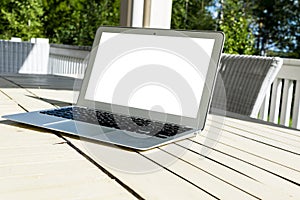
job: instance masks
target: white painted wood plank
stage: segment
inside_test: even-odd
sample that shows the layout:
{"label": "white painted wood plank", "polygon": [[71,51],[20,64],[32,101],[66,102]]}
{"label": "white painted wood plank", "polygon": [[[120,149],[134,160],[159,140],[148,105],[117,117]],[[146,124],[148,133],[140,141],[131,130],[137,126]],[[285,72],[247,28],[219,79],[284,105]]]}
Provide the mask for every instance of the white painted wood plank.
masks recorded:
{"label": "white painted wood plank", "polygon": [[[226,144],[237,147],[255,155],[259,155],[267,159],[272,160],[283,165],[288,166],[294,169],[300,169],[300,156],[280,149],[271,146],[252,140],[246,138],[241,136],[247,134],[246,132],[244,133],[240,130],[235,129],[227,126],[225,126],[222,131],[222,133],[220,137],[224,138],[225,141],[226,139]],[[217,129],[219,128],[212,128],[207,130],[211,132],[211,134],[207,136],[213,139],[213,134],[217,134],[219,130]],[[276,144],[278,146],[282,148],[288,148],[286,147],[290,145]],[[262,140],[266,141],[266,139]]]}
{"label": "white painted wood plank", "polygon": [[[215,177],[210,175],[199,169],[182,161],[183,160],[178,160],[172,164],[168,166],[168,169],[181,176],[185,178],[214,195],[221,199],[255,199],[254,197],[249,195],[242,191]],[[158,155],[150,154],[145,154],[145,156],[153,160],[158,163],[162,163],[166,160],[171,160],[172,155],[166,153],[162,151]]]}
{"label": "white painted wood plank", "polygon": [[292,127],[295,128],[300,129],[300,80],[297,80],[296,83],[295,92],[294,101],[294,105],[292,117]]}
{"label": "white painted wood plank", "polygon": [[[223,130],[226,134],[223,136],[229,138],[234,141],[239,141],[248,145],[247,147],[249,147],[249,151],[251,152],[251,146],[255,145],[257,143],[259,146],[261,150],[254,149],[253,151],[258,153],[257,154],[257,155],[261,154],[263,155],[267,154],[268,158],[272,160],[272,159],[279,160],[280,163],[289,163],[295,167],[298,166],[299,168],[299,165],[295,163],[291,160],[285,161],[281,159],[278,158],[276,154],[284,156],[285,155],[291,157],[295,157],[299,156],[300,149],[299,146],[299,142],[296,143],[291,145],[290,143],[285,143],[280,141],[276,141],[269,139],[268,138],[255,135],[249,135],[248,131],[244,133],[240,130],[230,127],[225,126]],[[263,148],[264,149],[270,153],[263,152],[260,152]],[[270,154],[271,152],[275,154]],[[214,126],[213,129],[215,128]]]}
{"label": "white painted wood plank", "polygon": [[[59,144],[53,142],[65,141],[52,134],[49,134],[4,124],[0,124],[0,176],[0,199],[15,198],[19,198],[29,195],[39,199],[43,197],[38,195],[48,194],[49,199],[55,199],[56,195],[67,196],[65,197],[74,198],[81,194],[88,195],[87,191],[92,192],[99,199],[116,195],[125,199],[131,199],[134,197],[117,183],[113,181],[105,174],[98,169],[92,164],[65,143]],[[22,146],[14,146],[14,140],[22,141]],[[47,144],[38,142],[49,138],[55,138],[59,140],[50,139]],[[105,188],[105,191],[93,190],[96,188]],[[74,166],[82,166],[76,167],[69,166],[65,163],[73,163]],[[30,146],[34,140],[38,145]],[[1,146],[3,141],[6,147]],[[51,193],[46,192],[51,190]],[[93,189],[88,189],[88,187]]]}
{"label": "white painted wood plank", "polygon": [[[279,136],[283,138],[289,138],[290,140],[294,140],[299,141],[300,137],[299,130],[290,129],[288,128],[284,128],[276,126],[259,123],[246,121],[238,119],[227,117],[225,121],[224,119],[223,122],[234,127],[241,128],[247,130],[253,130],[251,131],[249,132],[256,132],[253,128],[253,126],[257,127],[257,129],[262,130],[264,131],[264,135],[268,134],[272,138],[274,134]],[[220,116],[216,116],[208,115],[208,120],[212,121],[212,119],[218,119],[219,117]],[[215,124],[216,122],[220,123],[219,120],[214,120]]]}
{"label": "white painted wood plank", "polygon": [[[0,123],[2,132],[1,132],[0,136],[1,142],[7,142],[9,145],[9,142],[16,145],[12,147],[16,147],[22,144],[18,141],[22,142],[22,139],[26,139],[29,143],[36,141],[37,143],[35,144],[39,144],[39,142],[49,140],[49,144],[50,142],[54,142],[50,144],[54,144],[56,142],[64,142],[64,140],[49,132],[48,130],[39,128],[32,126],[18,123],[10,121],[7,120],[4,124],[4,122]],[[12,135],[16,134],[17,132],[18,136],[19,137],[13,137]],[[26,146],[27,142],[23,144]],[[5,148],[7,147],[5,146],[0,146]]]}
{"label": "white painted wood plank", "polygon": [[[27,146],[11,146],[3,147],[1,144],[0,151],[0,163],[8,163],[3,160],[5,159],[6,161],[10,159],[13,160],[14,157],[21,157],[24,155],[28,156],[31,155],[37,155],[52,154],[51,150],[53,150],[53,146],[55,146],[55,151],[59,153],[65,154],[66,153],[71,153],[74,151],[65,143],[48,143],[50,142],[43,144],[36,143],[35,145]],[[11,141],[11,145],[13,145],[13,141]],[[0,139],[5,140],[3,137]],[[70,151],[72,152],[67,152]]]}
{"label": "white painted wood plank", "polygon": [[[97,143],[89,143],[87,147],[82,141],[73,138],[67,137],[73,144],[96,161],[99,164],[107,169],[111,173],[120,179],[130,187],[140,194],[146,199],[214,199],[213,197],[201,190],[179,177],[166,170],[142,156],[136,153],[109,146],[96,144]],[[117,166],[107,162],[107,157],[118,162]],[[151,150],[146,153],[151,154],[157,152],[157,150]],[[121,158],[126,160],[129,162],[120,162]],[[127,165],[131,166],[131,170],[128,171]],[[135,170],[136,167],[139,170]]]}
{"label": "white painted wood plank", "polygon": [[[240,120],[227,118],[225,122],[224,120],[224,125],[237,130],[234,132],[238,132],[241,131],[242,135],[252,139],[258,140],[265,143],[276,146],[280,145],[278,146],[284,145],[286,148],[286,150],[294,150],[299,153],[300,147],[300,137],[299,133],[296,135],[287,134],[281,131],[285,131],[288,132],[288,130],[282,129],[283,128],[276,130],[270,128],[274,128],[273,127],[266,125],[250,122],[248,122]],[[208,120],[206,125],[219,126],[220,126],[219,122],[215,120]],[[256,126],[256,129],[254,131],[253,126]]]}
{"label": "white painted wood plank", "polygon": [[53,105],[39,99],[35,96],[24,89],[2,89],[2,91],[10,97],[13,98],[14,101],[19,104],[27,110],[30,111],[34,111],[42,109],[46,109],[53,108]]}
{"label": "white painted wood plank", "polygon": [[1,90],[0,88],[0,101],[2,102],[9,101],[12,100],[8,98]]}
{"label": "white painted wood plank", "polygon": [[293,82],[287,79],[284,80],[283,94],[281,106],[280,120],[280,124],[282,125],[289,126],[290,116],[291,110],[291,106],[293,94]]}
{"label": "white painted wood plank", "polygon": [[[249,149],[243,145],[239,146],[235,143],[231,142],[228,138],[222,137],[217,140],[209,135],[213,134],[206,131],[204,133],[199,135],[198,138],[192,139],[204,146],[202,151],[198,153],[204,154],[208,154],[212,151],[204,152],[204,149],[209,150],[206,148],[212,149],[216,148],[217,150],[220,146],[222,152],[237,158],[253,164],[263,169],[267,170],[276,174],[279,174],[283,176],[292,180],[296,180],[300,183],[300,170],[292,168],[284,163],[280,163],[268,158],[263,155],[257,154],[255,152],[249,151]],[[211,146],[206,144],[208,140],[211,143],[215,143],[218,145]],[[231,166],[229,162],[227,166]],[[252,148],[256,148],[253,145]],[[238,167],[237,170],[241,170]]]}
{"label": "white painted wood plank", "polygon": [[[10,132],[14,132],[15,130],[5,132],[3,131],[7,128],[4,129],[2,125],[1,126],[2,133],[0,135],[1,145],[0,149],[13,148],[34,147],[38,146],[42,146],[45,144],[50,144],[55,145],[65,141],[51,133],[47,132],[44,133],[47,134],[47,137],[36,137],[36,135],[44,134],[41,132],[36,131],[36,132],[32,131],[31,127],[29,126],[23,127],[26,129],[19,129],[19,124],[15,123],[11,123],[13,124],[7,125],[9,126],[16,129],[19,135],[20,134],[26,134],[26,138],[27,140],[25,144],[23,141],[23,136],[21,137],[12,137],[13,134]],[[28,131],[30,128],[30,132]]]}
{"label": "white painted wood plank", "polygon": [[[82,162],[79,160],[61,160],[61,161],[46,163],[38,163],[25,165],[5,166],[1,166],[0,169],[0,180],[9,177],[25,177],[29,174],[45,174],[49,175],[53,174],[70,175],[75,171],[86,170],[93,170],[96,168],[88,162]],[[107,176],[103,173],[98,174],[100,175]],[[64,166],[63,168],[60,166]]]}
{"label": "white painted wood plank", "polygon": [[12,83],[4,79],[0,78],[0,85],[3,84],[7,85],[9,87],[7,88],[2,88],[1,90],[3,94],[4,94],[10,98],[16,103],[20,105],[26,109],[30,111],[34,111],[36,110],[53,108],[53,105],[39,99],[37,98],[39,97],[34,95],[34,94],[27,90],[23,88],[21,88],[15,84]]}
{"label": "white painted wood plank", "polygon": [[[57,187],[65,185],[79,184],[81,182],[99,182],[103,181],[110,182],[110,180],[104,180],[108,177],[104,176],[94,176],[96,175],[94,170],[88,169],[90,170],[84,170],[84,172],[71,175],[69,172],[64,173],[66,174],[58,173],[47,174],[43,172],[42,173],[30,174],[24,176],[6,177],[5,179],[1,179],[0,186],[1,184],[0,190],[0,194],[13,192],[18,191],[31,190],[41,188],[46,188]],[[74,173],[77,172],[71,168],[69,170]],[[94,179],[98,179],[97,181]],[[84,169],[79,169],[82,170]]]}
{"label": "white painted wood plank", "polygon": [[[189,164],[197,167],[202,170],[204,170],[224,180],[238,188],[253,195],[263,199],[275,199],[280,197],[283,198],[283,197],[287,198],[287,195],[278,193],[274,193],[268,188],[264,185],[256,180],[249,178],[238,172],[230,169],[230,164],[227,168],[223,163],[221,163],[217,160],[213,161],[212,159],[208,159],[204,153],[200,152],[187,151],[187,152],[178,158],[183,160]],[[184,148],[192,149],[196,149],[189,146],[182,145],[183,141],[177,143],[179,145],[171,144],[166,147],[162,147],[163,150],[171,154],[175,157],[179,157],[177,152],[183,151]],[[195,145],[197,146],[199,144],[193,143],[192,146]]]}
{"label": "white painted wood plank", "polygon": [[[277,190],[280,194],[284,193],[289,196],[293,199],[297,199],[300,197],[300,193],[297,188],[299,188],[295,184],[288,182],[281,178],[265,171],[254,166],[257,163],[250,160],[245,160],[249,163],[244,162],[238,159],[244,159],[239,157],[243,154],[241,154],[236,152],[236,150],[232,151],[227,150],[230,148],[219,144],[213,148],[217,150],[212,150],[200,145],[195,145],[191,146],[191,149],[196,152],[209,152],[208,157],[217,160],[222,163],[228,165],[234,169],[246,174],[262,183],[265,187],[269,189],[269,191],[276,193]],[[206,138],[203,137],[196,137],[194,140],[202,144]],[[219,141],[224,143],[223,138]],[[249,164],[252,163],[253,165]],[[252,147],[255,148],[255,146]]]}
{"label": "white painted wood plank", "polygon": [[[5,109],[6,109],[7,112],[8,110],[12,108],[9,107],[14,107],[14,109],[16,105],[17,107],[17,103],[15,102],[5,94],[2,90],[2,88],[0,88],[0,104],[1,108],[0,110],[1,114],[0,112],[1,117],[2,115],[1,113],[4,113],[3,116],[6,113],[2,110]],[[9,86],[6,81],[4,83],[4,81],[0,76],[0,87],[4,85],[7,87]]]}
{"label": "white painted wood plank", "polygon": [[24,111],[20,106],[19,107],[17,103],[12,101],[8,101],[4,102],[1,100],[0,102],[0,121],[6,120],[5,119],[1,117],[1,116],[5,115],[12,114],[20,112],[24,112]]}
{"label": "white painted wood plank", "polygon": [[77,102],[78,93],[77,91],[63,90],[41,89],[27,89],[31,92],[37,96],[46,100],[53,100],[60,101],[72,104]]}
{"label": "white painted wood plank", "polygon": [[16,156],[9,152],[7,155],[12,155],[11,157],[7,157],[2,159],[0,163],[0,166],[18,166],[35,164],[42,163],[49,163],[67,160],[71,161],[72,160],[83,160],[77,155],[75,155],[67,151],[63,152],[59,151],[55,152],[55,154],[51,152],[51,150],[50,149],[48,153],[40,154],[29,153]]}
{"label": "white painted wood plank", "polygon": [[[114,181],[105,177],[100,177],[96,175],[94,171],[89,170],[82,173],[79,173],[84,170],[82,169],[78,172],[74,171],[72,175],[66,174],[55,174],[47,175],[43,174],[35,175],[30,175],[26,177],[20,177],[8,178],[1,180],[0,185],[0,197],[4,199],[13,197],[18,198],[23,197],[20,199],[43,199],[46,195],[46,199],[74,199],[88,197],[97,197],[100,199],[104,199],[117,196],[123,199],[135,199],[134,197],[118,185],[114,184]],[[13,185],[15,187],[10,187]]]}
{"label": "white painted wood plank", "polygon": [[278,78],[274,80],[272,87],[271,108],[270,106],[270,117],[269,121],[277,124],[278,123],[279,111],[280,99],[281,93],[282,83],[281,79],[278,79]]}
{"label": "white painted wood plank", "polygon": [[274,133],[278,134],[282,133],[281,134],[288,137],[292,136],[290,137],[296,137],[296,140],[299,141],[299,136],[300,138],[299,131],[300,130],[295,129],[291,129],[278,127],[274,126],[269,126],[270,131],[274,131]]}

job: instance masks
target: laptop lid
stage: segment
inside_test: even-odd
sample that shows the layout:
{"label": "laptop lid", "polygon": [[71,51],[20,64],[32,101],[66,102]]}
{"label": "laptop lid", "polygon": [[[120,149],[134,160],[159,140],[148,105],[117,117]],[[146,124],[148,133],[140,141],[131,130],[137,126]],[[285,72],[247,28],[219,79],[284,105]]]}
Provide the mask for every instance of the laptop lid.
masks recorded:
{"label": "laptop lid", "polygon": [[221,32],[193,31],[183,31],[152,29],[132,28],[110,27],[100,27],[97,31],[93,46],[79,96],[77,105],[138,117],[146,118],[170,123],[174,123],[198,129],[203,129],[212,93],[223,44],[224,36]]}

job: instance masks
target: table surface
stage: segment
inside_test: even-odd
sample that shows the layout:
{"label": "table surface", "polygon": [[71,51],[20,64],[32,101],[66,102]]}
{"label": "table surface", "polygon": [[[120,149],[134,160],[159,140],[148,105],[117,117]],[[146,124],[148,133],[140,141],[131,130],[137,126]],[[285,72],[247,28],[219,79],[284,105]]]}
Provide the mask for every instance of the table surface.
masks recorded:
{"label": "table surface", "polygon": [[[194,137],[151,150],[139,152],[97,142],[89,141],[59,133],[13,122],[0,118],[0,199],[132,199],[300,199],[300,131],[288,129],[248,121],[214,115],[209,115],[203,132]],[[73,102],[77,93],[73,89],[74,79],[54,76],[19,75],[0,75],[0,115],[45,109],[68,105]]]}

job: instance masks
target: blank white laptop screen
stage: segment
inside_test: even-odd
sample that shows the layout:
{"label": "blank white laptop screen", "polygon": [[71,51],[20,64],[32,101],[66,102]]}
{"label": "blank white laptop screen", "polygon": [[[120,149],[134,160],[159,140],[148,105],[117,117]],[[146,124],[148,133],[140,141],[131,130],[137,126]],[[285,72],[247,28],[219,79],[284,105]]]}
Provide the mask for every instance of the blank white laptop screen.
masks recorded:
{"label": "blank white laptop screen", "polygon": [[[106,58],[100,47],[98,49],[88,85],[86,90],[85,99],[95,101],[147,110],[151,110],[184,117],[196,118],[201,98],[207,72],[214,44],[214,39],[200,38],[177,37],[150,35],[128,34],[122,34],[122,40],[127,40],[126,43],[134,43],[139,46],[115,56],[105,67],[102,63]],[[201,67],[197,66],[174,48],[174,46],[186,49],[187,54],[190,42],[197,44],[201,50],[197,59],[201,60]],[[182,88],[182,79],[188,84],[192,92],[186,92],[185,98],[190,99],[195,99],[196,105],[190,105],[190,109],[183,111],[182,101],[175,88]],[[107,45],[113,51],[119,47],[112,42],[120,33],[103,32],[101,38],[99,45],[107,43],[112,45]],[[170,83],[174,84],[176,87],[170,87]],[[163,80],[157,79],[157,77],[163,77]],[[179,81],[178,76],[182,77]]]}

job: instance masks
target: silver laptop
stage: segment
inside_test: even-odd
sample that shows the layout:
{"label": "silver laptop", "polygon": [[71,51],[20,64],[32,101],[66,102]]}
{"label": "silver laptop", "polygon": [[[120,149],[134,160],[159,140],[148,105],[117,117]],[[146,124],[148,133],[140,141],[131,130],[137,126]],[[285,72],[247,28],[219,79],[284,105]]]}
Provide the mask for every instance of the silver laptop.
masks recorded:
{"label": "silver laptop", "polygon": [[85,138],[139,150],[145,150],[193,136],[203,130],[208,111],[223,45],[224,35],[220,32],[198,31],[181,31],[154,29],[108,27],[100,27],[97,31],[79,95],[76,105],[54,109],[23,113],[3,116],[4,118],[18,122],[28,124]]}

